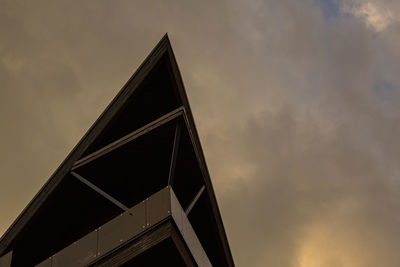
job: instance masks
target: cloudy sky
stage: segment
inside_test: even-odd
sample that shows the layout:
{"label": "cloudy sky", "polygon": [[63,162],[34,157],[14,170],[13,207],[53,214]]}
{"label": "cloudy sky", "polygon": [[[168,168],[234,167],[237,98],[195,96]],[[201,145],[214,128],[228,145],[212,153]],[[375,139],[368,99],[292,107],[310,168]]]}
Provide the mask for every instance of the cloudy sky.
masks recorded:
{"label": "cloudy sky", "polygon": [[178,61],[200,135],[236,266],[329,267],[353,267],[400,266],[400,0],[272,0],[170,1],[98,0],[72,1],[39,0],[35,1],[0,0],[0,235],[4,232],[50,176],[163,35],[167,31]]}

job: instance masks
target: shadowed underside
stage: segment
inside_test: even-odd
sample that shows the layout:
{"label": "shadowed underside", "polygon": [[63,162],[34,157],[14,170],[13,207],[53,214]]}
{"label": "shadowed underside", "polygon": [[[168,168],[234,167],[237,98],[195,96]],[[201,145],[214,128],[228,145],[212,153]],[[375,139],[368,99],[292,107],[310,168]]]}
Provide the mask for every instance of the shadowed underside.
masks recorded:
{"label": "shadowed underside", "polygon": [[[144,62],[82,139],[0,240],[0,261],[12,254],[11,266],[29,266],[38,264],[86,236],[113,219],[144,201],[167,186],[171,187],[204,251],[213,266],[234,266],[229,247],[195,126],[180,74],[167,35],[165,35]],[[122,266],[136,266],[135,262],[149,262],[157,260],[148,255],[171,255],[171,261],[188,265],[188,261],[178,257],[187,245],[177,245],[180,241],[172,238],[174,230],[169,230],[171,237],[148,249],[127,262]],[[170,229],[180,224],[172,221]],[[145,224],[142,231],[148,231]]]}

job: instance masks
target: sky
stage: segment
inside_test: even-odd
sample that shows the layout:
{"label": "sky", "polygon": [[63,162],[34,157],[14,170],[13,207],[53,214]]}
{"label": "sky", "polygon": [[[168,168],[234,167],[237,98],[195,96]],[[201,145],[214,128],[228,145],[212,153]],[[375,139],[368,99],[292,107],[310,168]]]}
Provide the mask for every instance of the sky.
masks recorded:
{"label": "sky", "polygon": [[400,120],[400,2],[395,0],[224,0],[218,1],[146,0],[90,0],[80,1],[38,0],[34,1],[0,0],[0,232],[3,233],[51,175],[164,34],[168,32],[183,78],[204,151],[236,266],[327,267],[391,267],[400,266]]}

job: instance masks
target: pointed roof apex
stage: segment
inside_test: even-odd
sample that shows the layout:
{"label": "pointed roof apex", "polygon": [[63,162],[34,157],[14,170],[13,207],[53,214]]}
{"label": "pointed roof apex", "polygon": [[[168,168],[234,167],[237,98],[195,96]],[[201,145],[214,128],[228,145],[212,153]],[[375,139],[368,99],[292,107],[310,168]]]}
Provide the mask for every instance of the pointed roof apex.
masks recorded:
{"label": "pointed roof apex", "polygon": [[[210,260],[216,266],[233,266],[233,261],[208,171],[181,76],[168,37],[167,32],[124,86],[59,167],[22,212],[0,240],[0,257],[12,250],[14,266],[36,264],[121,213],[121,208],[131,207],[167,185],[171,185],[181,205],[189,212],[188,217]],[[39,247],[37,240],[42,240]]]}

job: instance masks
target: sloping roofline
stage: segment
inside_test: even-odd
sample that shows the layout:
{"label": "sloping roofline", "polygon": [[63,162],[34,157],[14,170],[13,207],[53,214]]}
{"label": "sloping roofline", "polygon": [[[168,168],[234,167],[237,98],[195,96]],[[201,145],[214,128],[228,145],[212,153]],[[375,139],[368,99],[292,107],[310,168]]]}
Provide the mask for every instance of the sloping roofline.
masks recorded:
{"label": "sloping roofline", "polygon": [[15,241],[33,216],[50,195],[72,168],[74,163],[78,160],[104,129],[107,125],[149,73],[161,58],[166,54],[173,73],[173,77],[176,83],[178,93],[186,112],[188,122],[188,126],[193,138],[195,152],[199,162],[206,189],[212,209],[213,216],[218,230],[218,238],[221,243],[227,262],[229,266],[234,266],[232,257],[213,188],[194,121],[178,66],[167,34],[164,36],[139,67],[99,117],[52,175],[35,196],[28,204],[17,218],[0,239],[0,256],[11,250]]}

